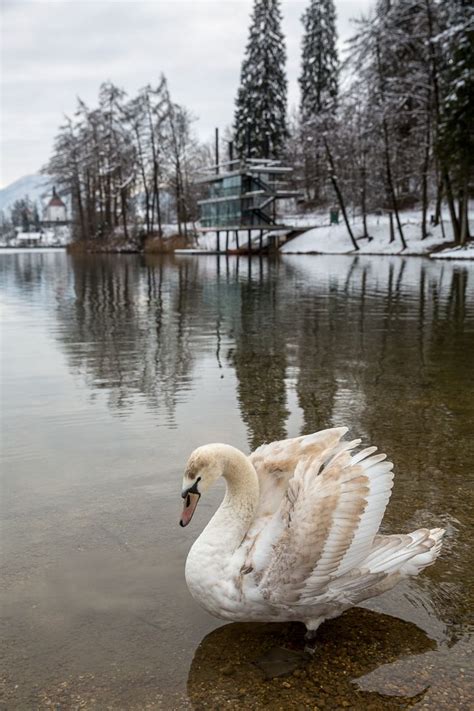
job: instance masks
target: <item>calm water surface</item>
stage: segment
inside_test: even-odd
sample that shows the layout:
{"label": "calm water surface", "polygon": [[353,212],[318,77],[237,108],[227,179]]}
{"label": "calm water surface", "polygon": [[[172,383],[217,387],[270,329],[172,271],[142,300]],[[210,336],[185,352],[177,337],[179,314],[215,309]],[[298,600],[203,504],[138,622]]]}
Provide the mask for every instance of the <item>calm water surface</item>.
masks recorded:
{"label": "calm water surface", "polygon": [[[474,395],[474,266],[417,259],[338,256],[287,257],[279,261],[213,257],[161,259],[136,256],[69,256],[62,252],[6,252],[0,255],[2,326],[2,645],[1,652],[3,709],[279,708],[320,709],[473,708],[468,608],[472,605],[472,499]],[[198,609],[185,587],[183,569],[188,549],[218,503],[223,489],[206,494],[190,527],[179,529],[181,475],[191,449],[208,441],[225,441],[247,451],[263,442],[344,424],[350,425],[352,434],[385,450],[396,464],[395,488],[384,523],[385,532],[408,531],[423,525],[448,527],[448,536],[443,558],[423,575],[321,627],[321,644],[314,660],[288,679],[267,679],[253,661],[277,644],[299,650],[302,645],[301,627],[293,625],[225,625]]]}

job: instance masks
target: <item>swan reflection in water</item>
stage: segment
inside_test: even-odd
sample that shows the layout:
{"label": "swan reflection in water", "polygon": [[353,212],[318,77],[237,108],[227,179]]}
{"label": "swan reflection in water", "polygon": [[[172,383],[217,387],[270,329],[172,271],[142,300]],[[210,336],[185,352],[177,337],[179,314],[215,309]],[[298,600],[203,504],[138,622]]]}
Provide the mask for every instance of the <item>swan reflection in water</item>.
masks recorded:
{"label": "swan reflection in water", "polygon": [[[262,708],[305,709],[396,709],[405,708],[468,709],[472,691],[464,674],[463,653],[456,645],[444,651],[417,625],[388,615],[361,608],[352,608],[338,618],[326,622],[319,628],[317,653],[310,659],[303,654],[304,642],[304,625],[297,623],[234,623],[225,625],[213,631],[204,638],[195,653],[188,676],[187,691],[193,709],[258,709]],[[459,675],[454,679],[452,667],[444,673],[447,659],[460,665]],[[277,660],[276,650],[281,650],[281,660]],[[271,658],[273,666],[266,664]]]}

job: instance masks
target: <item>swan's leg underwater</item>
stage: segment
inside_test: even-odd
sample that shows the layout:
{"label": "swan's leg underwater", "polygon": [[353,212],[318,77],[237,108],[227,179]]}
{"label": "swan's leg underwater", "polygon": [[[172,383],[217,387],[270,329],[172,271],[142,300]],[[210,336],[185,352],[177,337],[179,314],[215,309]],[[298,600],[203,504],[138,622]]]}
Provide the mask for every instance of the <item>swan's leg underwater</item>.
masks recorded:
{"label": "swan's leg underwater", "polygon": [[306,643],[304,649],[305,653],[312,655],[314,655],[316,651],[317,645],[316,639],[317,637],[317,629],[311,629],[306,631],[305,638]]}
{"label": "swan's leg underwater", "polygon": [[306,622],[305,624],[307,629],[305,636],[305,645],[304,652],[314,656],[317,647],[316,639],[318,630],[325,618],[321,617],[322,618],[315,618]]}

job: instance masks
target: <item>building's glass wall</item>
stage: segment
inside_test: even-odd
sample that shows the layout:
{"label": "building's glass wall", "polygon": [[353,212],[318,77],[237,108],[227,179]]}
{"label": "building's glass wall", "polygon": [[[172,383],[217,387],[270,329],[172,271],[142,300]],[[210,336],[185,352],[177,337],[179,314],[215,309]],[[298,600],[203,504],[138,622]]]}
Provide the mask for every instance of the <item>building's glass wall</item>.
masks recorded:
{"label": "building's glass wall", "polygon": [[241,192],[242,182],[242,175],[237,175],[235,176],[229,176],[210,184],[209,194],[209,198],[217,198],[224,197],[239,196]]}
{"label": "building's glass wall", "polygon": [[[208,200],[211,202],[204,202],[200,204],[200,218],[202,226],[210,228],[246,226],[268,224],[272,222],[268,208],[260,209],[259,205],[266,201],[268,197],[275,188],[273,176],[263,172],[257,176],[241,175],[227,176],[212,182],[209,185]],[[257,193],[249,197],[240,197],[247,193]]]}
{"label": "building's glass wall", "polygon": [[203,204],[201,206],[201,222],[203,227],[226,226],[235,226],[241,224],[241,203],[240,198],[237,199],[225,200],[218,202]]}

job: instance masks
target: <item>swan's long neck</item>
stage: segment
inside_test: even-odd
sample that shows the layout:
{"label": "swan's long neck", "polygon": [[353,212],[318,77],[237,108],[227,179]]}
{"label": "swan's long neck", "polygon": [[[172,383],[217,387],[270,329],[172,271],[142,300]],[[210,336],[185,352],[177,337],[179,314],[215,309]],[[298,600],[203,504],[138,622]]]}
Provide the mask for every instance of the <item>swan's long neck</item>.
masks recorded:
{"label": "swan's long neck", "polygon": [[259,498],[259,488],[258,479],[254,468],[245,455],[235,448],[228,445],[211,445],[215,450],[215,454],[223,464],[223,476],[226,482],[226,493],[221,505],[199,538],[200,543],[212,541],[213,548],[219,548],[227,555],[232,554],[240,544],[248,529],[254,517]]}

